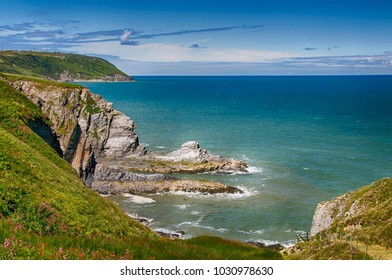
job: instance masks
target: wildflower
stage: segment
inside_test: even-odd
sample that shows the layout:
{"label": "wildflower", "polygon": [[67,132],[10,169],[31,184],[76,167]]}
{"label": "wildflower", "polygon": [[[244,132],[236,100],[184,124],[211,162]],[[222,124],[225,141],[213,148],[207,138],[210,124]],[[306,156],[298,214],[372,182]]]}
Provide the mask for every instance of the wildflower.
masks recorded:
{"label": "wildflower", "polygon": [[6,248],[10,246],[11,242],[11,240],[7,238],[6,238],[4,242],[3,247]]}

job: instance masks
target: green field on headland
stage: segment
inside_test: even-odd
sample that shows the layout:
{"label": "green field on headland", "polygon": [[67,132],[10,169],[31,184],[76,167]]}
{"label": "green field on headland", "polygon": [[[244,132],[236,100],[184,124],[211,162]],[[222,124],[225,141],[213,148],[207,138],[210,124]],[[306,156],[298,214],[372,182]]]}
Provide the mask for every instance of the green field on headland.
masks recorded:
{"label": "green field on headland", "polygon": [[129,76],[115,67],[115,66],[104,60],[96,57],[92,57],[74,54],[43,52],[13,51],[0,51],[0,72],[42,78],[59,81],[88,80],[103,80],[107,81],[118,80],[130,81]]}

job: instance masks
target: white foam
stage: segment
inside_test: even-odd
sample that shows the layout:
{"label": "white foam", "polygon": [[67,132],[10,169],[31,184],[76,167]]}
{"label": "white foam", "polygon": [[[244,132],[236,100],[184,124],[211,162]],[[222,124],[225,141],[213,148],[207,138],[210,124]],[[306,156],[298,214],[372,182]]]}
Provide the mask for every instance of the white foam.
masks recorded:
{"label": "white foam", "polygon": [[263,169],[259,167],[251,166],[249,166],[249,167],[245,169],[251,174],[259,173],[263,173]]}
{"label": "white foam", "polygon": [[177,225],[177,227],[186,226],[197,228],[200,228],[212,231],[216,231],[222,233],[228,230],[224,228],[221,228],[217,229],[211,226],[204,225],[200,224],[200,220],[202,219],[197,220],[199,221],[188,222],[190,221],[184,222],[183,222]]}
{"label": "white foam", "polygon": [[260,235],[264,234],[264,230],[254,230],[244,231],[240,230],[239,232],[249,235],[252,234],[260,234]]}
{"label": "white foam", "polygon": [[134,195],[125,193],[124,192],[123,196],[128,198],[128,201],[131,202],[138,204],[148,204],[155,203],[156,201],[150,198],[139,196]]}
{"label": "white foam", "polygon": [[153,222],[153,219],[139,216],[138,214],[134,213],[126,213],[127,215],[133,219],[144,219],[148,221],[149,223]]}
{"label": "white foam", "polygon": [[246,155],[242,155],[243,160],[248,161],[249,159]]}
{"label": "white foam", "polygon": [[295,240],[281,241],[273,240],[259,239],[254,241],[265,244],[267,246],[271,245],[280,244],[284,247],[286,248],[291,247],[296,244]]}
{"label": "white foam", "polygon": [[299,230],[288,229],[284,231],[287,233],[293,233],[291,232],[295,233],[300,234],[305,234],[306,232],[307,231]]}
{"label": "white foam", "polygon": [[172,205],[175,207],[179,209],[183,210],[192,205],[188,204],[183,204],[181,205]]}
{"label": "white foam", "polygon": [[165,149],[167,147],[161,146],[156,146],[156,148],[161,149]]}
{"label": "white foam", "polygon": [[190,225],[190,226],[196,223],[194,222],[183,222],[177,225],[178,227],[186,225]]}

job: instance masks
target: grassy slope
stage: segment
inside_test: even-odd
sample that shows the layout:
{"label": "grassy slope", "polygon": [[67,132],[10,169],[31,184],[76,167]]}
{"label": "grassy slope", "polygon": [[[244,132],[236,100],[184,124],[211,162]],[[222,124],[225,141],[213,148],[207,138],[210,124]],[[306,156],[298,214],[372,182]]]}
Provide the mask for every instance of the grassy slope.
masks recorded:
{"label": "grassy slope", "polygon": [[39,109],[21,94],[10,87],[8,83],[0,80],[0,259],[181,259],[280,259],[281,255],[272,251],[255,248],[236,242],[213,237],[200,237],[186,241],[180,240],[170,240],[157,236],[147,228],[132,220],[118,207],[85,187],[72,167],[62,159],[40,138],[25,124],[31,119],[44,118]]}
{"label": "grassy slope", "polygon": [[60,80],[60,74],[66,69],[73,79],[84,79],[82,80],[98,79],[116,74],[127,76],[127,75],[108,62],[100,58],[71,54],[55,53],[33,52],[0,51],[0,72],[52,79],[53,80]]}
{"label": "grassy slope", "polygon": [[[346,217],[344,214],[336,219],[329,228],[318,234],[308,242],[298,245],[301,251],[299,254],[294,255],[294,258],[321,259],[327,259],[331,258],[338,259],[366,259],[370,257],[376,258],[391,259],[392,254],[391,250],[392,244],[392,178],[385,178],[350,193],[343,213],[346,213],[355,208],[360,214]],[[367,249],[370,256],[365,255]]]}

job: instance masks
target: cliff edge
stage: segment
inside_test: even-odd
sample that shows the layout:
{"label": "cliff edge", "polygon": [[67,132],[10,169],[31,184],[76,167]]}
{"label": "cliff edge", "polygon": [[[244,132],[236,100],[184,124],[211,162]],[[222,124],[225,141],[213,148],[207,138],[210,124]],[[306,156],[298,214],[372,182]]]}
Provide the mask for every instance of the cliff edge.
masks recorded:
{"label": "cliff edge", "polygon": [[190,141],[182,145],[180,149],[166,155],[147,151],[145,147],[140,145],[134,122],[127,116],[113,108],[111,103],[84,87],[76,85],[53,82],[20,76],[10,75],[3,75],[3,79],[20,92],[36,105],[48,119],[47,123],[40,121],[29,121],[30,128],[39,135],[57,151],[59,155],[69,162],[88,186],[100,193],[152,193],[166,191],[194,191],[214,193],[219,192],[242,192],[241,190],[216,182],[207,182],[203,180],[182,180],[161,175],[171,173],[188,173],[217,172],[225,173],[242,172],[247,172],[245,163],[238,161],[217,156],[200,147],[196,141]]}
{"label": "cliff edge", "polygon": [[384,178],[355,191],[344,194],[329,201],[322,202],[318,204],[313,217],[310,240],[298,243],[293,247],[286,250],[289,258],[294,259],[392,259],[392,178]]}
{"label": "cliff edge", "polygon": [[337,233],[343,235],[349,235],[364,242],[374,244],[378,244],[387,248],[392,248],[392,178],[385,178],[350,193],[347,193],[330,201],[319,203],[314,214],[311,230],[311,236],[313,237],[321,232],[330,233]]}

